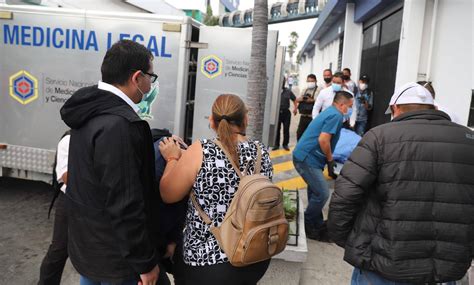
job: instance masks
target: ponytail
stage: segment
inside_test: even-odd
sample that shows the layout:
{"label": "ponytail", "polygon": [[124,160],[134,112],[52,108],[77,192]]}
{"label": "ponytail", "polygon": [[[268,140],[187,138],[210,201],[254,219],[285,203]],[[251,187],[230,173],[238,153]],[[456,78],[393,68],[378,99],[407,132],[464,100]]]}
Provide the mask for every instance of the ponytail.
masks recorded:
{"label": "ponytail", "polygon": [[218,124],[217,130],[217,134],[219,139],[223,146],[229,154],[230,154],[231,158],[238,167],[239,165],[239,158],[237,146],[237,143],[235,139],[236,135],[232,129],[231,125],[228,121],[227,119],[222,119]]}
{"label": "ponytail", "polygon": [[247,109],[241,98],[235,95],[229,94],[224,94],[217,97],[212,107],[213,120],[216,127],[217,136],[225,149],[231,156],[230,159],[232,159],[237,166],[239,165],[239,158],[237,144],[237,139],[236,128],[240,133],[245,133],[246,126],[245,117],[247,113]]}

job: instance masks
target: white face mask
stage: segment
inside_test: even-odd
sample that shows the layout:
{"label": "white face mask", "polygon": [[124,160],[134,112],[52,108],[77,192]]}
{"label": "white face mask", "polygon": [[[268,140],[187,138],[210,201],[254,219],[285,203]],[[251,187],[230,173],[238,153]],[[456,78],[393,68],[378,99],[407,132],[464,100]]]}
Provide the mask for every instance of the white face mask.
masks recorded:
{"label": "white face mask", "polygon": [[316,87],[316,83],[314,82],[307,82],[307,88],[312,89],[314,89]]}
{"label": "white face mask", "polygon": [[362,91],[366,90],[367,88],[367,84],[363,83],[360,83],[359,85],[359,89]]}

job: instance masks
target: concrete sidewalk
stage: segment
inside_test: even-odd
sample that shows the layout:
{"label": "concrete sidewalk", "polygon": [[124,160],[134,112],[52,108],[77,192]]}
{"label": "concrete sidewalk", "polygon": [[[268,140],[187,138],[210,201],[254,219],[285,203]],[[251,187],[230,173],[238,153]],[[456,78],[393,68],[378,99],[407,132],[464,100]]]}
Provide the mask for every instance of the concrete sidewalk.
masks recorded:
{"label": "concrete sidewalk", "polygon": [[[39,267],[49,245],[52,233],[53,219],[47,219],[47,212],[52,195],[50,187],[44,183],[10,179],[0,178],[0,285],[7,284],[36,284],[39,276]],[[308,240],[308,258],[304,266],[300,285],[322,285],[326,284],[335,285],[349,284],[352,268],[342,260],[343,250],[333,244],[329,244]],[[63,274],[62,284],[68,285],[79,284],[79,276],[68,261]],[[274,177],[281,180],[297,175],[291,168],[292,164],[288,164],[280,173],[281,177]],[[295,145],[297,117],[292,117],[291,146]],[[306,190],[301,190],[300,194],[306,204]],[[279,160],[291,160],[291,154],[289,153]],[[273,284],[282,285],[276,277]]]}
{"label": "concrete sidewalk", "polygon": [[[52,233],[53,219],[47,219],[47,213],[52,192],[45,183],[0,178],[0,284],[36,284],[39,274],[39,267],[49,245]],[[308,258],[304,266],[300,285],[321,284],[349,284],[351,268],[348,264],[342,261],[342,249],[333,244],[329,244],[308,240]],[[79,277],[68,261],[63,275],[62,284],[68,285],[79,284]],[[305,200],[305,189],[300,193]],[[277,279],[273,284],[280,285]]]}

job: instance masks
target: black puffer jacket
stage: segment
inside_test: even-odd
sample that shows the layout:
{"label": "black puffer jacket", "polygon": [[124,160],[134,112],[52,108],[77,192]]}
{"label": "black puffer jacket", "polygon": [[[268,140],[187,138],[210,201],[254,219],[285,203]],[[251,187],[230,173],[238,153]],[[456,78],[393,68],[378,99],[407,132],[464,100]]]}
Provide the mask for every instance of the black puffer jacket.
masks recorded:
{"label": "black puffer jacket", "polygon": [[400,282],[422,283],[427,282],[443,282],[461,279],[469,268],[474,250],[474,132],[467,128],[449,121],[449,116],[442,112],[432,110],[405,113],[389,123],[370,130],[363,138],[346,163],[336,183],[335,190],[330,203],[328,228],[331,238],[339,245],[345,248],[345,260],[356,267],[377,272],[388,279]]}
{"label": "black puffer jacket", "polygon": [[149,272],[158,262],[156,247],[157,234],[156,230],[157,218],[156,209],[158,194],[154,186],[154,154],[152,138],[148,123],[142,120],[125,101],[112,93],[101,90],[94,86],[80,89],[67,101],[61,110],[61,115],[66,124],[72,129],[69,152],[67,202],[69,223],[68,250],[73,265],[79,273],[94,280],[113,283],[118,283],[138,278],[139,274]]}

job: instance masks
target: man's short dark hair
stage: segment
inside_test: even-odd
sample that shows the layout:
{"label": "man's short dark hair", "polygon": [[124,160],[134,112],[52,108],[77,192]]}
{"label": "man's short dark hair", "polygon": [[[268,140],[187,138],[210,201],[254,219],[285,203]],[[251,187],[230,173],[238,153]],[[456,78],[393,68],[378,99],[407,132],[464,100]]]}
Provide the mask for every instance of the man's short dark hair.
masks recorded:
{"label": "man's short dark hair", "polygon": [[337,72],[333,74],[333,77],[340,78],[342,78],[343,75],[342,72]]}
{"label": "man's short dark hair", "polygon": [[316,76],[313,74],[309,74],[307,77],[307,79],[311,78],[315,80],[316,80]]}
{"label": "man's short dark hair", "polygon": [[348,68],[344,68],[343,71],[348,71],[349,73],[350,74],[351,74],[351,70]]}
{"label": "man's short dark hair", "polygon": [[422,104],[400,104],[402,105],[397,105],[400,109],[401,111],[405,113],[406,112],[418,111],[425,110],[434,110],[435,108],[435,106],[434,105]]}
{"label": "man's short dark hair", "polygon": [[130,40],[121,40],[112,45],[112,46],[106,53],[101,67],[102,81],[109,84],[125,85],[133,72],[140,70],[144,72],[148,71],[150,67],[150,61],[153,60],[153,55],[145,46]]}
{"label": "man's short dark hair", "polygon": [[344,103],[353,98],[353,95],[350,93],[346,91],[339,91],[335,94],[333,102],[340,103]]}
{"label": "man's short dark hair", "polygon": [[422,86],[428,90],[431,94],[434,100],[436,95],[432,82],[424,81],[419,81],[416,83]]}
{"label": "man's short dark hair", "polygon": [[327,71],[331,73],[332,75],[332,70],[330,69],[324,69],[323,73]]}

